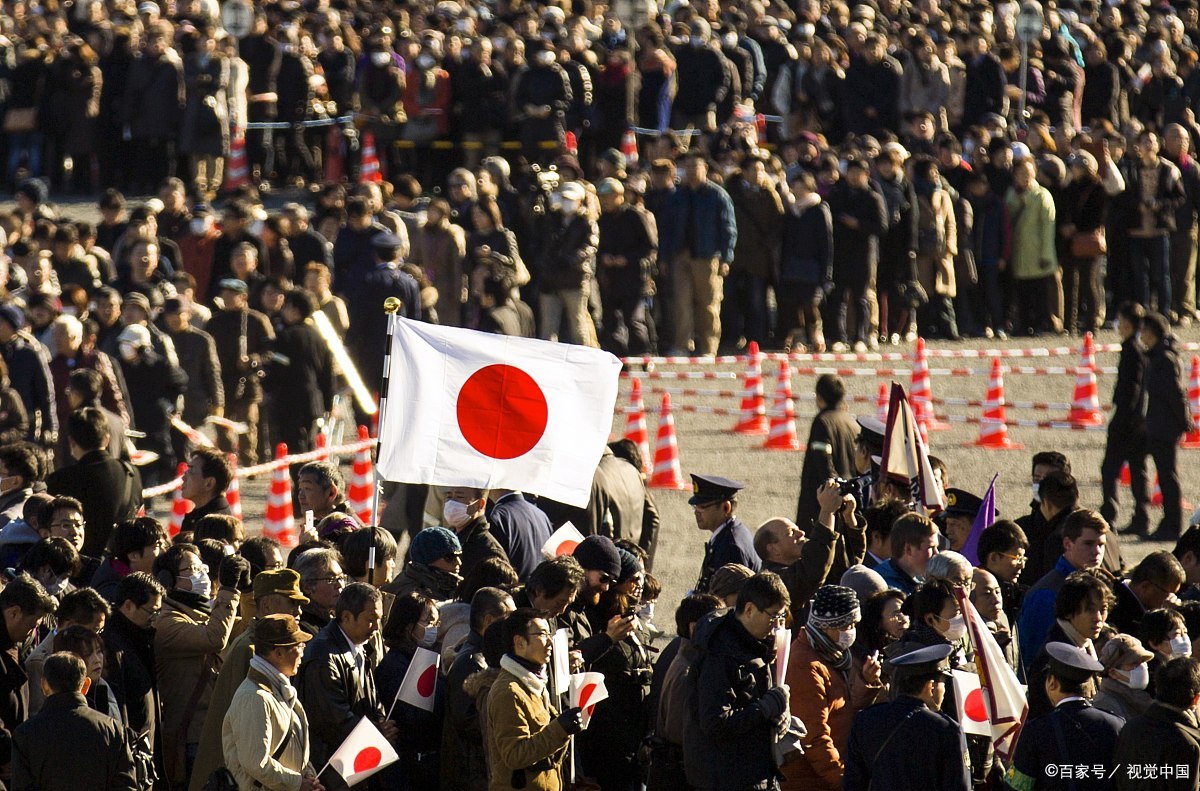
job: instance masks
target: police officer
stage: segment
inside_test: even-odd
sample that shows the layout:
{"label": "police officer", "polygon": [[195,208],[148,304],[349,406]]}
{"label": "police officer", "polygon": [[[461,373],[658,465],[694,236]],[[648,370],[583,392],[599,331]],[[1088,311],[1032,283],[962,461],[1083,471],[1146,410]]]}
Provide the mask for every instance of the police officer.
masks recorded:
{"label": "police officer", "polygon": [[[1108,777],[1119,733],[1124,726],[1123,718],[1094,707],[1084,696],[1084,687],[1093,676],[1104,671],[1103,665],[1082,649],[1064,642],[1050,642],[1044,646],[1050,660],[1043,685],[1054,709],[1028,723],[1021,732],[1013,763],[1006,776],[1007,785],[1015,791],[1042,791],[1053,789],[1076,791],[1108,791],[1116,788],[1116,779]],[[1102,764],[1106,767],[1100,778],[1089,771],[1085,777],[1058,770],[1064,766],[1090,768]]]}
{"label": "police officer", "polygon": [[745,487],[743,483],[716,476],[693,475],[693,495],[688,502],[693,508],[698,528],[711,533],[706,545],[700,575],[695,590],[699,592],[705,592],[712,576],[721,566],[730,563],[742,564],[757,573],[761,567],[761,562],[753,546],[753,537],[750,531],[734,514],[737,503],[737,493]]}
{"label": "police officer", "polygon": [[352,293],[349,305],[350,325],[347,337],[347,344],[365,384],[373,390],[379,390],[383,368],[383,360],[387,342],[387,316],[384,310],[384,302],[390,297],[398,298],[402,304],[397,315],[416,320],[422,319],[419,287],[414,278],[399,268],[399,258],[405,242],[393,234],[384,232],[376,235],[372,241],[376,259],[376,266],[364,276],[361,286]]}
{"label": "police officer", "polygon": [[983,499],[963,489],[950,488],[945,491],[947,506],[936,520],[949,541],[949,549],[958,552],[962,552],[974,523],[976,517],[983,504]]}
{"label": "police officer", "polygon": [[911,651],[893,659],[893,684],[898,695],[894,701],[875,705],[857,713],[852,727],[845,755],[844,790],[852,791],[968,791],[971,787],[967,749],[960,725],[939,711],[951,674],[949,659],[952,648],[949,644],[938,644]]}

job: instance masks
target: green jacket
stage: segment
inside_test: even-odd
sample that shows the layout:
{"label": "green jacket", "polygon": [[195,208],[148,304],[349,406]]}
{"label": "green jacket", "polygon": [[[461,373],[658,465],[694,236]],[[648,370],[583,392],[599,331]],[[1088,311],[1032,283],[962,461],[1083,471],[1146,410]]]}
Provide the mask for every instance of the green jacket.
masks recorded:
{"label": "green jacket", "polygon": [[[1053,275],[1058,269],[1055,233],[1055,206],[1051,194],[1041,185],[1034,183],[1026,193],[1020,193],[1011,187],[1006,197],[1006,205],[1011,225],[1011,248],[1008,258],[1010,275],[1017,280],[1037,279]],[[1049,266],[1043,269],[1042,262],[1049,262]]]}

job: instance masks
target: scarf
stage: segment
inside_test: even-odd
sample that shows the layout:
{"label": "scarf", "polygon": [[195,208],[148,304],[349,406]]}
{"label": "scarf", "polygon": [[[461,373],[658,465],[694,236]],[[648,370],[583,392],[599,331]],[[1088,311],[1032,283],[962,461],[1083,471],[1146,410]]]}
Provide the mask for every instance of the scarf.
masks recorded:
{"label": "scarf", "polygon": [[177,589],[173,589],[168,592],[167,598],[190,609],[202,614],[206,616],[211,614],[212,608],[212,601],[206,597],[192,591],[185,591]]}
{"label": "scarf", "polygon": [[809,638],[810,644],[825,663],[845,674],[849,672],[851,661],[851,654],[849,650],[843,649],[827,637],[823,631],[806,623],[804,628]]}
{"label": "scarf", "polygon": [[505,654],[502,658],[500,663],[501,669],[508,671],[518,678],[525,687],[535,696],[545,699],[548,678],[545,666],[535,671],[529,663],[511,654]]}
{"label": "scarf", "polygon": [[1080,648],[1089,654],[1094,659],[1098,658],[1095,649],[1091,640],[1076,630],[1070,622],[1062,619],[1056,619],[1057,624],[1071,640],[1074,645]]}
{"label": "scarf", "polygon": [[284,675],[268,661],[263,657],[256,654],[251,658],[250,667],[262,674],[268,681],[274,695],[291,709],[296,699],[297,694],[295,689]]}

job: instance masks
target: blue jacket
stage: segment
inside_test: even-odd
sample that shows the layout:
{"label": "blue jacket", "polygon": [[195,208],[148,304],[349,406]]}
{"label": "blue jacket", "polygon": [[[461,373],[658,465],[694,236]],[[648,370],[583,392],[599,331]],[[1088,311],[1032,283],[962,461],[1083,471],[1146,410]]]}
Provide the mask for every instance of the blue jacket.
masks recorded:
{"label": "blue jacket", "polygon": [[876,566],[874,570],[881,576],[889,588],[899,590],[907,596],[912,594],[919,584],[919,580],[910,576],[905,571],[895,564],[891,558]]}
{"label": "blue jacket", "polygon": [[528,500],[518,491],[499,499],[488,516],[491,531],[506,553],[519,578],[524,579],[545,559],[542,555],[541,548],[550,537],[553,529],[549,517],[539,508]]}
{"label": "blue jacket", "polygon": [[[669,262],[679,255],[688,253],[698,258],[717,258],[726,263],[732,262],[737,238],[737,229],[733,205],[728,193],[714,182],[706,182],[694,191],[682,183],[669,198],[664,210],[660,230],[660,260]],[[692,218],[693,237],[688,240],[689,214]]]}
{"label": "blue jacket", "polygon": [[1053,569],[1045,574],[1025,595],[1018,618],[1018,632],[1021,656],[1033,659],[1037,654],[1055,622],[1054,608],[1056,596],[1067,576],[1077,570],[1066,560],[1065,556],[1060,556]]}

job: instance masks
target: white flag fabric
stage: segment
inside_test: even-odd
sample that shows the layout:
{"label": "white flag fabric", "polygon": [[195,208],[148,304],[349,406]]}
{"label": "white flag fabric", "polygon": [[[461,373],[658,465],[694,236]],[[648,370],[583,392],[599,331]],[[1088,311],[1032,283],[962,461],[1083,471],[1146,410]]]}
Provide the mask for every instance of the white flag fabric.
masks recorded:
{"label": "white flag fabric", "polygon": [[566,522],[551,535],[541,548],[543,555],[548,559],[553,559],[560,555],[572,555],[575,549],[584,539],[582,533],[570,522]]}
{"label": "white flag fabric", "polygon": [[978,674],[954,669],[952,673],[959,720],[965,734],[990,737],[992,732]]}
{"label": "white flag fabric", "polygon": [[945,510],[946,503],[942,487],[934,473],[928,455],[928,450],[922,438],[906,395],[899,383],[892,382],[888,417],[880,466],[880,475],[908,484],[912,493],[913,501],[933,510]]}
{"label": "white flag fabric", "polygon": [[440,663],[440,655],[433,651],[418,647],[410,663],[397,694],[397,699],[401,701],[430,712],[434,711],[437,676]]}
{"label": "white flag fabric", "polygon": [[530,492],[578,507],[587,506],[592,480],[611,430],[621,362],[608,352],[576,345],[502,336],[396,318],[394,325],[386,406],[381,414],[382,430],[377,466],[380,477],[389,481],[478,488],[505,488]]}
{"label": "white flag fabric", "polygon": [[397,754],[390,744],[369,718],[363,717],[330,759],[329,764],[345,781],[348,786],[352,786],[370,777],[399,759]]}
{"label": "white flag fabric", "polygon": [[569,691],[571,679],[570,666],[570,631],[565,628],[560,628],[554,634],[552,638],[551,665],[552,670],[553,692],[559,694]]}
{"label": "white flag fabric", "polygon": [[1028,712],[1026,692],[1012,668],[1006,661],[1002,650],[987,627],[985,621],[960,588],[954,592],[964,615],[975,654],[975,663],[983,698],[991,728],[990,732],[996,754],[1007,764],[1011,762],[1017,739],[1024,724]]}
{"label": "white flag fabric", "polygon": [[786,672],[790,660],[791,630],[785,627],[780,627],[774,631],[775,664],[774,662],[775,682],[778,686],[786,683]]}
{"label": "white flag fabric", "polygon": [[609,694],[604,682],[604,674],[597,672],[585,672],[572,675],[569,690],[569,699],[571,707],[578,707],[582,709],[583,726],[586,729],[594,711],[595,706],[607,698]]}

